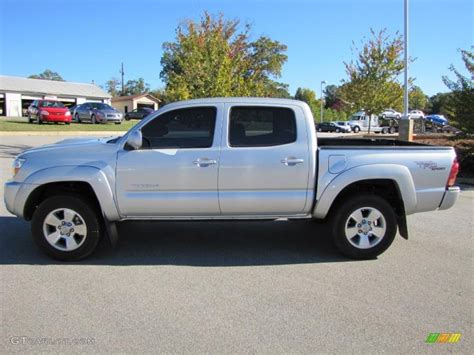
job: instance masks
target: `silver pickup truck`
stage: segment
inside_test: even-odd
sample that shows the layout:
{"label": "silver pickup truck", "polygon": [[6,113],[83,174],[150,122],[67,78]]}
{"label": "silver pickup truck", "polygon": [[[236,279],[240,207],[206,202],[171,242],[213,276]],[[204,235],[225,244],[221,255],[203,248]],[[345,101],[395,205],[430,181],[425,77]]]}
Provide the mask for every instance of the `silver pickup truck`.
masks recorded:
{"label": "silver pickup truck", "polygon": [[31,222],[33,238],[42,250],[52,257],[63,260],[76,260],[86,257],[94,251],[101,236],[108,236],[114,244],[118,239],[116,223],[125,220],[274,220],[282,218],[327,220],[332,226],[332,237],[337,248],[348,257],[359,259],[376,257],[390,246],[398,230],[402,237],[408,238],[406,215],[452,207],[461,190],[453,186],[459,168],[453,148],[429,146],[400,141],[376,139],[317,138],[312,113],[305,103],[293,100],[249,98],[219,98],[194,100],[169,104],[140,122],[122,137],[99,139],[69,139],[23,152],[14,160],[14,177],[5,185],[5,200],[8,211]]}

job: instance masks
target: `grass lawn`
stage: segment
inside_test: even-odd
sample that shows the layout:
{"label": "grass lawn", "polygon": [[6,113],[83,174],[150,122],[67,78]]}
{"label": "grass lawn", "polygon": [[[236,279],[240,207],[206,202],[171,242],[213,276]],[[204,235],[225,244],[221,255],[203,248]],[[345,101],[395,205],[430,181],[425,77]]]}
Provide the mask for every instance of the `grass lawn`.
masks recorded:
{"label": "grass lawn", "polygon": [[118,125],[110,123],[108,124],[95,124],[95,125],[88,123],[72,123],[68,125],[61,123],[57,124],[51,123],[45,123],[40,125],[28,122],[27,118],[14,118],[2,117],[0,120],[0,132],[41,131],[45,132],[50,131],[62,131],[66,132],[79,131],[127,131],[139,121],[135,120],[125,121],[122,124]]}

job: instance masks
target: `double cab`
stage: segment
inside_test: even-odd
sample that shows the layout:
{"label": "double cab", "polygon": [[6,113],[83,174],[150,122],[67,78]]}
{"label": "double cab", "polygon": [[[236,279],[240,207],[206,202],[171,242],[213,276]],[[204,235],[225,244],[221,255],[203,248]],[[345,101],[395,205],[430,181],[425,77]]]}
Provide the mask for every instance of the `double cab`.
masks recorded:
{"label": "double cab", "polygon": [[359,259],[373,258],[384,252],[391,244],[398,230],[402,237],[408,238],[406,215],[450,208],[459,196],[460,189],[454,186],[458,167],[454,150],[449,147],[438,147],[393,140],[373,139],[318,138],[310,108],[303,102],[284,99],[240,98],[213,98],[172,103],[161,108],[138,123],[123,136],[111,138],[70,139],[25,151],[14,160],[14,176],[5,186],[5,200],[8,211],[31,222],[33,239],[46,254],[61,260],[76,260],[86,257],[94,251],[101,236],[107,236],[115,243],[118,237],[116,223],[126,220],[191,220],[242,220],[313,219],[331,223],[331,237],[339,251],[349,257]]}

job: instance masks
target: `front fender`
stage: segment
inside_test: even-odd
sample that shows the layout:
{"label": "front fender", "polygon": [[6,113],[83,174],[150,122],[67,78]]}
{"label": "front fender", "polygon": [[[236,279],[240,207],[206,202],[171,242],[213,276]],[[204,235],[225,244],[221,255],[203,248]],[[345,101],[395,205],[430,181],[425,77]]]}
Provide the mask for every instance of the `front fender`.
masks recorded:
{"label": "front fender", "polygon": [[404,166],[393,164],[369,164],[355,167],[345,171],[337,176],[327,185],[316,204],[312,214],[314,218],[320,219],[325,218],[334,201],[342,190],[353,183],[360,182],[365,180],[382,179],[392,180],[396,183],[402,198],[406,214],[411,214],[415,212],[417,203],[415,187],[412,177],[408,168]]}
{"label": "front fender", "polygon": [[103,213],[107,220],[112,221],[119,220],[120,218],[113,193],[113,189],[104,171],[96,167],[90,166],[80,166],[60,166],[36,171],[25,179],[20,188],[15,199],[15,207],[16,211],[22,211],[30,194],[37,188],[42,185],[50,183],[73,181],[84,182],[89,184],[92,188],[98,200]]}

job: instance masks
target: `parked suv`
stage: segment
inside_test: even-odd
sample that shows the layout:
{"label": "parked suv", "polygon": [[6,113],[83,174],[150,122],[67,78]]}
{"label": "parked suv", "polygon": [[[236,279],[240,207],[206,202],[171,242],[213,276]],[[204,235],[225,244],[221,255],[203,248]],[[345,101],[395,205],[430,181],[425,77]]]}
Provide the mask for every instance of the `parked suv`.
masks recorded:
{"label": "parked suv", "polygon": [[89,121],[93,124],[98,123],[102,123],[113,122],[116,124],[121,124],[123,117],[122,113],[109,105],[103,103],[89,102],[77,106],[75,110],[74,119],[78,122]]}
{"label": "parked suv", "polygon": [[154,110],[148,107],[142,107],[135,109],[125,114],[125,120],[136,119],[142,119],[152,112],[154,112]]}
{"label": "parked suv", "polygon": [[67,107],[64,106],[61,102],[54,100],[35,100],[28,108],[28,116],[29,122],[34,122],[38,124],[42,124],[44,122],[62,122],[70,125],[71,119],[71,115]]}
{"label": "parked suv", "polygon": [[342,128],[338,126],[333,122],[323,122],[316,125],[316,128],[318,132],[336,132],[338,133],[342,131]]}

